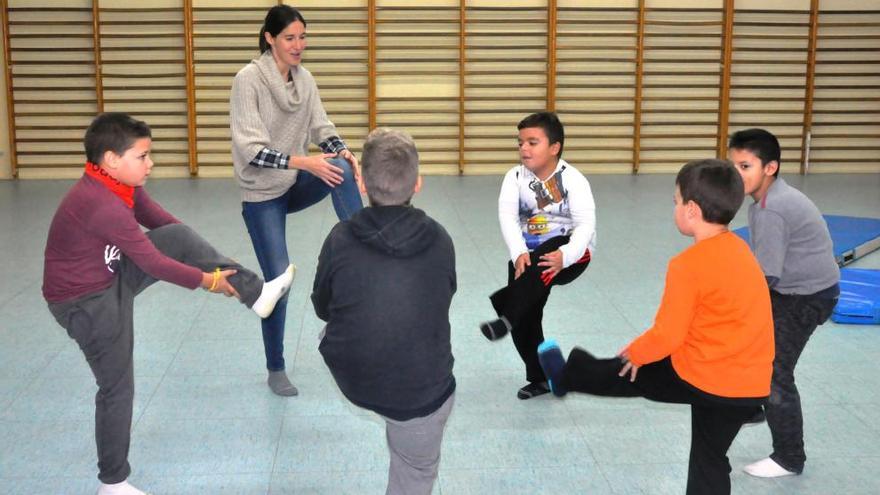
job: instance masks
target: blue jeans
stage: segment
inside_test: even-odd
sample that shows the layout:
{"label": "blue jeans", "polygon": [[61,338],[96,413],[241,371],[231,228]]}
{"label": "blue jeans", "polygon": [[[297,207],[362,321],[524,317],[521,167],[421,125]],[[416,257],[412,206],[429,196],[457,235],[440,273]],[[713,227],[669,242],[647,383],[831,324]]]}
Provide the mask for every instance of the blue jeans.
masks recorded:
{"label": "blue jeans", "polygon": [[[270,280],[280,275],[290,263],[286,243],[286,215],[312,206],[330,194],[337,217],[341,220],[347,220],[363,206],[351,165],[346,160],[337,157],[327,161],[343,170],[343,183],[333,187],[329,186],[319,178],[305,171],[300,171],[296,181],[287,192],[276,198],[267,201],[242,203],[242,214],[254,247],[255,252],[265,280]],[[283,354],[284,325],[286,317],[287,295],[277,305],[269,317],[262,320],[262,332],[268,371],[277,371],[286,369]]]}

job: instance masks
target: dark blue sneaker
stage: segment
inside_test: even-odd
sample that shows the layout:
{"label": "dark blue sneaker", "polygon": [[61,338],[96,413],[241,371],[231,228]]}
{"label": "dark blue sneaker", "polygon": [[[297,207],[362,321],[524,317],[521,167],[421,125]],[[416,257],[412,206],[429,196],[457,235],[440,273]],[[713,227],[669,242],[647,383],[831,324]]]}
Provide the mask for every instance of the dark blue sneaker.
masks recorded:
{"label": "dark blue sneaker", "polygon": [[567,392],[563,384],[563,369],[565,364],[565,360],[558,345],[554,339],[548,339],[539,345],[537,350],[539,362],[548,381],[548,383],[553,394],[558,397],[564,396]]}

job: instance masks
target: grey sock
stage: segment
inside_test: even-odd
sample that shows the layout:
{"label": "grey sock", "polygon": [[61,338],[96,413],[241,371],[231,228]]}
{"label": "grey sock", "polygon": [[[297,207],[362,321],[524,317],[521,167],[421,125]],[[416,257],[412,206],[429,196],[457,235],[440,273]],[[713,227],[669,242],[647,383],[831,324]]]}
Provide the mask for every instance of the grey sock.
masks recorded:
{"label": "grey sock", "polygon": [[268,379],[267,381],[269,386],[274,393],[280,396],[294,396],[298,395],[298,390],[290,381],[284,370],[277,371],[269,371]]}

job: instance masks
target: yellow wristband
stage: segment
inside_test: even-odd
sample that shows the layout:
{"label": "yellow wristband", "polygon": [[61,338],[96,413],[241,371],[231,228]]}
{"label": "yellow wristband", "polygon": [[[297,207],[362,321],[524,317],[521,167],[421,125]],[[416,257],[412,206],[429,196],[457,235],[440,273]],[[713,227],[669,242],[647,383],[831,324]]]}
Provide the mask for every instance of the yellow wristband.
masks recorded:
{"label": "yellow wristband", "polygon": [[220,269],[219,267],[215,268],[215,269],[213,273],[213,280],[212,284],[208,290],[212,293],[217,286],[219,281],[220,275]]}

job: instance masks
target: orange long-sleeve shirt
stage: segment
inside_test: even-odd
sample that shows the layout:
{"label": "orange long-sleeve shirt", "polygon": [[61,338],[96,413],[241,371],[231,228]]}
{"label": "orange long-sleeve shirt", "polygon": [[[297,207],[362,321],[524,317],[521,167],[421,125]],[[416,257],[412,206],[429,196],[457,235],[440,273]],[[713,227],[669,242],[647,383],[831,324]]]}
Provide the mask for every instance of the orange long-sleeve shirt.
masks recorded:
{"label": "orange long-sleeve shirt", "polygon": [[627,347],[633,364],[644,365],[671,356],[673,368],[682,379],[700,390],[717,396],[737,398],[769,396],[774,353],[774,335],[769,291],[762,271],[747,244],[730,231],[696,243],[669,261],[664,294],[653,325]]}

